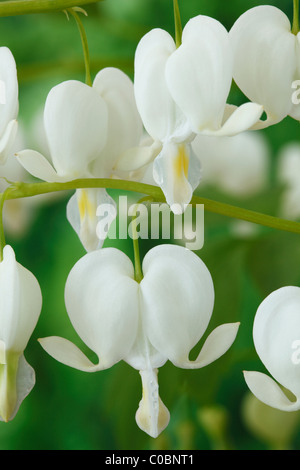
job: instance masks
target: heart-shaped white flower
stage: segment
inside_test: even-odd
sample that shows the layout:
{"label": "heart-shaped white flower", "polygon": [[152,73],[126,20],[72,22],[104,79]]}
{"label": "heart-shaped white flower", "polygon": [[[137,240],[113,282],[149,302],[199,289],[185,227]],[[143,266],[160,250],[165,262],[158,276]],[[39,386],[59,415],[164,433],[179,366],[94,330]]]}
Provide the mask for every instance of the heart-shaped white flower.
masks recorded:
{"label": "heart-shaped white flower", "polygon": [[214,300],[214,288],[210,273],[201,258],[185,248],[173,245],[162,245],[151,249],[146,255],[143,261],[143,278],[140,283],[135,281],[133,263],[123,252],[113,248],[107,248],[89,253],[79,260],[70,272],[65,289],[65,301],[69,317],[76,331],[89,348],[96,353],[99,359],[98,364],[93,364],[71,341],[58,337],[48,337],[40,340],[42,347],[58,361],[80,370],[93,372],[109,368],[119,361],[124,360],[141,373],[143,385],[143,397],[136,415],[137,422],[141,429],[155,438],[167,425],[169,420],[169,413],[159,398],[157,378],[157,369],[169,360],[176,366],[184,368],[200,368],[214,361],[227,351],[236,337],[238,324],[225,324],[218,327],[209,335],[200,353],[195,361],[189,360],[189,352],[195,346],[206,331],[213,310]]}
{"label": "heart-shaped white flower", "polygon": [[[274,291],[262,302],[257,311],[254,322],[253,331],[253,337],[256,350],[261,360],[274,379],[264,373],[251,371],[244,372],[246,382],[253,394],[264,403],[275,408],[286,411],[300,410],[300,378],[299,374],[300,360],[300,287],[288,286]],[[290,391],[295,397],[294,401],[290,400],[283,391],[282,387]]]}

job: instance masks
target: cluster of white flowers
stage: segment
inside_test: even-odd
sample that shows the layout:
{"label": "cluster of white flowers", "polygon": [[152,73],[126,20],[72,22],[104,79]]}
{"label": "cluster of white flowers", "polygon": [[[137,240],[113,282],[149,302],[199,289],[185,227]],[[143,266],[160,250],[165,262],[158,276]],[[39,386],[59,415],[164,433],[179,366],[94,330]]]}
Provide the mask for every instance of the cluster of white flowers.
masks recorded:
{"label": "cluster of white flowers", "polygon": [[[136,49],[133,82],[118,68],[105,68],[97,74],[91,86],[75,80],[65,81],[52,88],[47,97],[44,109],[44,127],[48,149],[47,156],[28,148],[17,153],[18,162],[33,176],[47,182],[66,182],[83,178],[116,178],[144,182],[151,175],[153,182],[161,188],[170,207],[176,214],[184,211],[204,174],[204,182],[209,174],[211,147],[218,145],[218,160],[211,173],[223,186],[239,194],[252,192],[264,184],[268,161],[260,155],[260,144],[253,143],[248,132],[277,123],[288,115],[300,120],[300,108],[292,103],[293,82],[300,78],[300,54],[299,35],[292,34],[288,18],[276,7],[262,6],[250,10],[240,17],[229,33],[217,20],[201,15],[191,19],[183,29],[181,45],[177,47],[171,35],[162,29],[153,29],[142,38]],[[158,369],[168,360],[180,368],[201,368],[221,357],[233,344],[239,327],[238,323],[222,324],[209,334],[196,360],[189,360],[189,353],[206,332],[214,307],[215,292],[210,272],[198,255],[181,246],[171,245],[156,246],[147,253],[142,264],[142,280],[136,280],[133,264],[125,254],[116,248],[103,248],[97,234],[97,207],[103,203],[116,205],[104,188],[77,189],[67,205],[67,217],[87,252],[71,270],[65,286],[65,305],[73,327],[84,342],[99,358],[95,365],[71,342],[58,336],[40,339],[41,346],[56,360],[79,370],[93,372],[109,368],[122,359],[140,372],[144,392],[136,414],[137,425],[152,437],[157,437],[169,422],[169,412],[159,397],[157,377]],[[12,247],[6,244],[0,264],[0,416],[6,422],[14,417],[22,401],[34,385],[34,371],[25,361],[23,353],[37,322],[42,306],[40,286],[34,276],[17,262]],[[300,325],[300,287],[286,287],[270,295],[259,308],[254,326],[254,341],[259,356],[274,377],[298,397],[294,403],[289,401],[273,380],[258,372],[245,372],[246,383],[256,396],[271,406],[287,410],[299,409],[300,383],[297,367],[299,356],[291,356]],[[11,154],[17,130],[18,88],[16,65],[12,53],[5,47],[0,47],[0,78],[5,90],[5,100],[0,101],[0,161],[4,168]],[[238,107],[227,103],[233,78],[250,101]],[[232,163],[226,164],[225,153],[238,166],[246,158],[246,171],[231,176]],[[245,150],[237,157],[234,147],[236,141]],[[260,120],[265,110],[267,120]]]}

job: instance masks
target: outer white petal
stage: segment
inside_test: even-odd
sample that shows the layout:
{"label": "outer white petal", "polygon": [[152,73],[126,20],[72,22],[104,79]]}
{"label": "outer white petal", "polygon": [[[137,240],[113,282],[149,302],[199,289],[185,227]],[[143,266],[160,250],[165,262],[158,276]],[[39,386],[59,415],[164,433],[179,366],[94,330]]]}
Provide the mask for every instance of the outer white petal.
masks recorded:
{"label": "outer white petal", "polygon": [[144,125],[147,131],[153,139],[163,141],[173,135],[178,128],[184,127],[186,120],[181,112],[174,102],[169,92],[166,81],[165,74],[165,69],[168,58],[173,54],[176,48],[173,38],[166,31],[159,29],[154,29],[145,35],[138,44],[135,55],[135,65],[134,88],[137,106]]}
{"label": "outer white petal", "polygon": [[[68,220],[78,236],[86,251],[92,251],[101,248],[108,232],[110,225],[116,217],[117,212],[115,202],[107,193],[105,189],[92,189],[78,189],[68,202],[67,209],[67,216]],[[103,230],[100,230],[100,224],[103,225]]]}
{"label": "outer white petal", "polygon": [[300,409],[300,405],[299,400],[293,402],[289,400],[277,383],[273,379],[267,375],[261,372],[245,371],[244,373],[244,377],[247,384],[252,393],[261,401],[266,404],[274,408],[285,411],[294,411]]}
{"label": "outer white petal", "polygon": [[101,368],[109,367],[125,357],[134,343],[137,333],[139,312],[138,295],[138,284],[134,279],[134,271],[132,263],[125,254],[115,248],[107,248],[89,253],[79,260],[72,269],[68,277],[65,289],[65,297],[66,307],[71,321],[78,334],[88,347],[98,355]]}
{"label": "outer white petal", "polygon": [[203,129],[216,129],[220,127],[224,112],[226,102],[231,85],[232,77],[232,55],[227,31],[219,22],[211,18],[200,15],[190,20],[183,29],[182,44],[169,58],[166,64],[166,81],[172,97],[188,119],[193,132],[197,133]]}
{"label": "outer white petal", "polygon": [[3,136],[6,128],[9,123],[17,118],[19,104],[18,103],[18,87],[16,65],[14,58],[10,50],[6,47],[0,47],[0,81],[1,85],[0,102],[0,140]]}
{"label": "outer white petal", "polygon": [[41,311],[42,301],[41,291],[38,282],[33,274],[21,265],[16,262],[14,251],[9,245],[5,245],[3,252],[3,260],[0,264],[0,339],[4,342],[6,350],[12,349],[14,351],[23,352],[34,329]]}
{"label": "outer white petal", "polygon": [[300,342],[300,287],[287,286],[279,289],[273,292],[260,304],[255,317],[253,329],[253,337],[256,350],[260,358],[267,369],[276,381],[292,392],[296,397],[300,397],[300,389],[299,372],[300,362],[299,358]]}
{"label": "outer white petal", "polygon": [[16,156],[18,160],[25,170],[35,177],[48,182],[64,182],[70,180],[71,178],[59,176],[56,171],[46,158],[43,155],[36,151],[27,149],[29,150],[24,150],[17,153]]}
{"label": "outer white petal", "polygon": [[260,118],[263,112],[263,106],[255,103],[245,103],[235,109],[232,113],[219,129],[215,130],[207,129],[203,129],[200,133],[205,135],[226,136],[234,136],[238,134],[247,130],[252,129],[257,126]]}
{"label": "outer white petal", "polygon": [[153,165],[153,177],[156,183],[160,186],[164,193],[167,202],[175,213],[182,213],[191,200],[194,190],[199,184],[201,177],[201,169],[200,162],[195,155],[190,145],[168,142],[163,147],[162,151],[156,158]]}
{"label": "outer white petal", "polygon": [[93,83],[93,87],[105,101],[108,112],[108,120],[107,139],[106,144],[100,155],[94,163],[92,172],[94,176],[101,177],[104,171],[110,175],[114,167],[117,160],[121,157],[123,153],[133,148],[137,147],[142,137],[143,127],[142,121],[137,109],[134,94],[133,84],[127,75],[120,70],[115,68],[105,68],[97,74]]}
{"label": "outer white petal", "polygon": [[140,284],[141,296],[141,311],[145,321],[146,329],[149,340],[156,349],[176,364],[187,363],[190,350],[197,344],[207,327],[212,313],[214,302],[214,290],[212,278],[206,266],[198,256],[185,248],[173,245],[162,245],[154,248],[147,253],[143,261],[143,269],[144,277]]}
{"label": "outer white petal", "polygon": [[102,369],[101,365],[94,365],[82,352],[78,347],[68,340],[63,338],[53,336],[39,339],[40,344],[46,352],[56,360],[70,367],[87,372],[94,372]]}
{"label": "outer white petal", "polygon": [[289,20],[282,11],[272,6],[258,6],[244,13],[233,26],[230,32],[230,40],[233,48],[235,60],[233,77],[239,87],[250,100],[263,105],[269,119],[269,125],[281,120],[290,112],[292,105],[292,83],[295,78],[297,60],[296,51],[297,37],[292,34]]}
{"label": "outer white petal", "polygon": [[206,340],[196,360],[195,361],[181,362],[175,365],[184,368],[200,368],[205,366],[213,362],[223,355],[232,345],[236,338],[239,326],[239,323],[227,323],[219,326],[212,331]]}
{"label": "outer white petal", "polygon": [[89,164],[96,159],[106,143],[107,133],[107,108],[105,102],[93,88],[77,81],[66,81],[52,88],[47,97],[44,113],[44,121],[46,133],[53,165],[59,176],[72,178],[83,177],[87,175]]}

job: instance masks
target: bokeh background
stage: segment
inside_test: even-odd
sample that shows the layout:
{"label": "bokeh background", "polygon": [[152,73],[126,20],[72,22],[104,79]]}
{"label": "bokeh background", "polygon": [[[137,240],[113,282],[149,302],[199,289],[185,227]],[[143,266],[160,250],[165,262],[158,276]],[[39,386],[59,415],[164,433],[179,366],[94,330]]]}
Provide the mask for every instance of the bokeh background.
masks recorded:
{"label": "bokeh background", "polygon": [[[298,449],[300,445],[300,414],[278,412],[261,404],[249,394],[241,372],[246,369],[265,371],[253,347],[252,328],[255,312],[260,303],[270,292],[284,285],[300,285],[300,236],[242,223],[205,211],[205,244],[198,253],[211,271],[215,285],[216,299],[213,317],[205,336],[217,325],[226,322],[241,321],[236,342],[225,356],[203,369],[187,371],[178,369],[168,362],[159,372],[160,395],[171,413],[170,426],[156,439],[150,438],[137,427],[134,416],[141,396],[140,374],[122,361],[107,371],[91,374],[76,371],[56,362],[41,349],[37,339],[44,336],[59,335],[74,341],[93,358],[72,329],[64,307],[64,285],[70,269],[85,252],[65,217],[66,203],[71,194],[65,193],[6,205],[7,240],[15,249],[18,260],[35,274],[41,285],[44,301],[41,318],[24,354],[36,372],[36,386],[25,400],[14,420],[8,423],[0,423],[0,450],[122,450],[157,449],[161,450],[220,449]],[[299,123],[287,117],[281,124],[255,134],[253,143],[231,142],[199,144],[206,181],[196,191],[200,195],[273,215],[299,218],[296,186],[300,172],[282,170],[282,155],[289,153],[296,166],[299,153]],[[84,80],[84,66],[79,34],[72,18],[68,21],[64,13],[0,18],[0,45],[10,47],[17,62],[20,92],[20,147],[43,149],[43,137],[39,122],[45,99],[51,87],[66,79]],[[86,7],[88,18],[82,17],[89,43],[93,77],[104,66],[117,66],[133,77],[134,52],[140,38],[152,28],[161,27],[174,34],[173,6],[171,0],[104,0]],[[210,15],[223,23],[228,30],[243,12],[262,3],[254,0],[179,0],[183,26],[191,17],[201,14]],[[267,2],[280,8],[292,19],[292,0]],[[132,256],[131,239],[118,242],[107,240],[106,245],[116,245]],[[246,99],[233,84],[230,99],[231,104],[242,103]],[[140,243],[142,254],[159,241],[144,241]],[[253,169],[252,181],[260,182],[249,187],[249,168]],[[195,349],[195,354],[203,343],[204,337]]]}

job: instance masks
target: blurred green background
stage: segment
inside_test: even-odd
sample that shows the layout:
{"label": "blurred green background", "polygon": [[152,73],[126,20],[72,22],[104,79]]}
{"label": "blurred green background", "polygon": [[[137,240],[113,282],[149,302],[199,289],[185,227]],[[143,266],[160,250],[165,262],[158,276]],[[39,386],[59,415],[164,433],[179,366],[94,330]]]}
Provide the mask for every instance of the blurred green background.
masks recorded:
{"label": "blurred green background", "polygon": [[[300,285],[300,249],[299,236],[260,228],[247,237],[232,229],[232,220],[205,212],[205,243],[199,254],[210,270],[215,284],[216,302],[213,317],[205,336],[218,324],[240,320],[241,324],[236,342],[225,356],[203,369],[187,371],[178,369],[168,362],[159,372],[160,396],[172,414],[169,427],[155,440],[139,430],[135,422],[135,412],[142,394],[139,373],[123,362],[106,371],[93,374],[83,373],[57,363],[42,350],[37,341],[39,337],[57,335],[65,337],[84,347],[71,326],[64,307],[64,284],[70,269],[85,252],[65,217],[65,207],[70,194],[64,194],[32,207],[30,221],[23,230],[7,232],[7,240],[15,249],[18,261],[34,273],[39,280],[43,293],[44,303],[40,320],[24,354],[36,372],[36,385],[11,423],[0,423],[0,450],[68,450],[211,449],[298,449],[300,445],[300,413],[284,414],[263,406],[250,397],[242,375],[243,370],[264,370],[255,352],[252,337],[253,318],[260,302],[273,290],[284,285]],[[39,143],[39,135],[33,132],[36,115],[43,109],[44,101],[51,87],[66,79],[84,80],[84,67],[80,40],[74,19],[68,20],[62,12],[0,19],[0,46],[9,46],[17,62],[20,91],[20,120],[31,145]],[[82,17],[89,43],[93,76],[104,66],[118,66],[132,77],[134,53],[139,39],[152,28],[161,27],[174,34],[172,0],[105,0],[87,7],[88,17]],[[279,124],[262,132],[272,154],[268,185],[256,194],[242,199],[227,193],[212,185],[198,189],[199,194],[277,216],[283,189],[276,177],[276,162],[280,149],[291,141],[299,142],[299,123],[287,117]],[[250,0],[179,0],[183,26],[191,17],[202,13],[220,20],[228,30],[243,12],[262,3]],[[292,0],[267,2],[279,7],[292,19]],[[116,243],[132,257],[131,239]],[[245,98],[233,86],[231,97],[236,105]],[[149,249],[150,243],[143,240],[140,244],[142,253]],[[117,244],[108,239],[106,246]]]}

